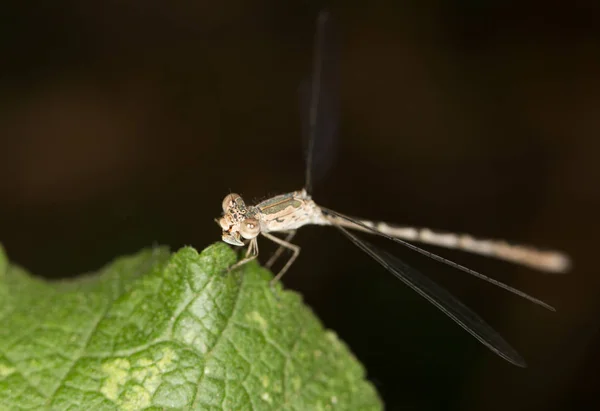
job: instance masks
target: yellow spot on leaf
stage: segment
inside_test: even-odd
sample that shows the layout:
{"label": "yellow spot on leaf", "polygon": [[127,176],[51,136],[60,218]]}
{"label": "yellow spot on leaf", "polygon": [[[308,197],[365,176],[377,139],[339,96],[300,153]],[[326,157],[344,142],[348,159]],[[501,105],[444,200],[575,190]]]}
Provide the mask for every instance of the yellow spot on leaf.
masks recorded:
{"label": "yellow spot on leaf", "polygon": [[0,364],[0,377],[5,377],[15,372],[15,368],[10,366],[7,366],[3,364]]}
{"label": "yellow spot on leaf", "polygon": [[159,368],[154,365],[145,367],[139,368],[132,371],[132,379],[141,384],[142,384],[145,389],[152,393],[157,389],[161,382],[161,374]]}
{"label": "yellow spot on leaf", "polygon": [[171,348],[167,347],[166,346],[163,350],[163,355],[162,357],[156,364],[161,371],[167,371],[171,366],[175,359],[176,361],[177,359],[177,354]]}
{"label": "yellow spot on leaf", "polygon": [[261,399],[262,399],[266,402],[270,404],[272,403],[272,400],[269,394],[269,393],[266,392],[261,395]]}
{"label": "yellow spot on leaf", "polygon": [[261,329],[263,329],[267,328],[267,321],[261,316],[259,312],[255,311],[253,311],[248,314],[247,315],[247,319],[252,322],[256,323]]}
{"label": "yellow spot on leaf", "polygon": [[136,367],[147,367],[153,364],[153,362],[151,359],[147,358],[141,358],[137,360],[135,364]]}
{"label": "yellow spot on leaf", "polygon": [[129,376],[130,362],[126,359],[118,358],[116,359],[107,361],[103,363],[101,369],[106,374],[106,378],[100,390],[107,398],[113,401],[118,400],[120,389],[127,381]]}
{"label": "yellow spot on leaf", "polygon": [[142,387],[138,385],[129,386],[120,399],[119,405],[119,409],[128,411],[139,410],[149,407],[151,404],[151,397],[149,392]]}

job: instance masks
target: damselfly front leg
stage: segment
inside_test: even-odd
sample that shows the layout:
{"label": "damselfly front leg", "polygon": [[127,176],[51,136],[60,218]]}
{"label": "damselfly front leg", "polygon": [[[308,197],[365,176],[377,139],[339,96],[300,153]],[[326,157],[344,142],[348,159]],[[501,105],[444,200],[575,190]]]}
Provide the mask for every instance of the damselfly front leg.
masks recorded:
{"label": "damselfly front leg", "polygon": [[256,238],[251,239],[249,244],[244,258],[232,265],[227,269],[225,270],[224,274],[226,274],[253,260],[257,258],[259,254],[258,246]]}

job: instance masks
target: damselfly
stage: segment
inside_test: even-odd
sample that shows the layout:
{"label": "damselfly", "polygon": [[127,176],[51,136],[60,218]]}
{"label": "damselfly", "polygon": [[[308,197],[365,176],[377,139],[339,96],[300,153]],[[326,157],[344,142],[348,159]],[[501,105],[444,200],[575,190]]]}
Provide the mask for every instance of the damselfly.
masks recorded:
{"label": "damselfly", "polygon": [[[305,189],[273,197],[253,206],[247,206],[239,194],[228,194],[222,202],[223,215],[218,222],[223,230],[222,241],[237,246],[248,246],[245,256],[230,268],[236,268],[256,258],[259,254],[257,239],[259,234],[277,244],[278,248],[265,265],[270,268],[286,249],[292,252],[291,256],[271,282],[277,282],[290,267],[300,253],[300,246],[290,243],[298,228],[308,224],[331,225],[338,229],[356,245],[404,283],[438,308],[491,350],[513,364],[524,367],[525,363],[521,356],[496,332],[477,315],[447,291],[404,262],[384,251],[380,250],[353,234],[349,229],[382,236],[427,256],[486,281],[550,310],[555,309],[544,302],[510,286],[411,244],[417,242],[457,249],[486,256],[490,256],[549,272],[565,272],[570,264],[567,256],[557,251],[543,251],[527,246],[510,244],[499,240],[478,239],[464,234],[440,233],[424,228],[403,227],[353,218],[317,205],[311,198],[312,171],[315,153],[315,141],[334,128],[321,127],[324,118],[330,115],[327,111],[329,107],[322,102],[328,97],[323,88],[329,86],[321,77],[327,56],[323,49],[327,42],[329,14],[321,11],[318,18],[315,40],[315,56],[312,74],[308,115],[308,142]],[[287,234],[284,238],[275,236],[276,231]]]}

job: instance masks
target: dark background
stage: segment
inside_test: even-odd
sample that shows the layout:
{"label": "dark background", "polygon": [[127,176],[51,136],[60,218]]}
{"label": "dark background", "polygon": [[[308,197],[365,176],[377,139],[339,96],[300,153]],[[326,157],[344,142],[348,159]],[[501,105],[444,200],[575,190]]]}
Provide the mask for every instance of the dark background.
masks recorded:
{"label": "dark background", "polygon": [[[557,307],[558,313],[548,312],[457,271],[383,241],[375,241],[441,283],[493,325],[528,361],[529,369],[519,369],[500,359],[377,265],[332,228],[303,228],[295,239],[304,251],[283,282],[301,293],[327,327],[336,331],[363,363],[389,409],[534,410],[592,409],[599,404],[600,322],[598,254],[600,91],[600,10],[586,3],[551,2],[451,1],[412,1],[337,2],[330,7],[340,34],[341,124],[332,169],[316,186],[315,199],[323,205],[351,215],[519,241],[567,251],[576,263],[569,276],[548,275],[497,261],[446,250],[433,250],[542,298]],[[213,219],[219,216],[221,200],[231,189],[251,201],[300,188],[303,183],[302,141],[297,88],[311,67],[315,16],[322,5],[304,1],[167,2],[128,0],[93,2],[3,2],[0,16],[0,239],[12,259],[41,276],[59,278],[97,269],[115,257],[158,243],[177,249],[186,244],[201,249],[221,238]]]}

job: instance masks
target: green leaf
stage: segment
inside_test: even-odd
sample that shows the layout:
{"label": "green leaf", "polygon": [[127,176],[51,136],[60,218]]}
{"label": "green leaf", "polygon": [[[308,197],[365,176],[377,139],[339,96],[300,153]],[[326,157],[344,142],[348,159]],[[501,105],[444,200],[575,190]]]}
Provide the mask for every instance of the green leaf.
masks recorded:
{"label": "green leaf", "polygon": [[199,255],[193,248],[186,247],[173,254],[164,248],[145,250],[133,256],[120,258],[98,272],[71,281],[47,282],[31,276],[21,268],[10,264],[0,247],[0,409],[112,410],[167,409],[239,410],[287,409],[292,410],[373,410],[383,408],[376,392],[365,376],[363,368],[333,332],[326,331],[298,294],[280,289],[274,294],[267,283],[273,275],[253,262],[224,276],[221,272],[236,260],[235,253],[222,242],[209,247]]}

